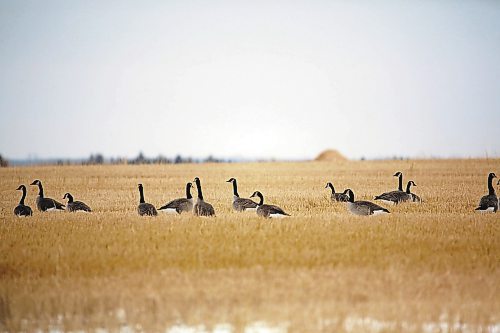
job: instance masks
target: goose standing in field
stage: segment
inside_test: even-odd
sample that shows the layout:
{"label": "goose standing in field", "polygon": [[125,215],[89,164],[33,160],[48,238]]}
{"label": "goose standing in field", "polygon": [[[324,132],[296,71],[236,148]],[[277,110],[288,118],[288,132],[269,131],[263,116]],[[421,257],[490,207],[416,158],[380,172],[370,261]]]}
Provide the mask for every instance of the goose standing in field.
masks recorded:
{"label": "goose standing in field", "polygon": [[475,210],[483,212],[497,212],[499,203],[498,199],[496,195],[495,190],[493,186],[493,179],[498,177],[493,173],[489,173],[488,178],[488,188],[489,192],[488,195],[483,196],[480,200],[479,205]]}
{"label": "goose standing in field", "polygon": [[19,217],[23,217],[32,216],[33,213],[31,208],[28,206],[24,204],[24,203],[26,196],[27,190],[26,192],[26,187],[25,185],[21,185],[15,190],[21,190],[22,192],[22,196],[19,203],[15,208],[14,210],[14,214]]}
{"label": "goose standing in field", "polygon": [[175,213],[180,214],[184,212],[191,212],[193,209],[193,198],[191,194],[192,183],[190,182],[186,184],[186,198],[175,199],[169,202],[160,208],[159,207],[159,211],[167,213]]}
{"label": "goose standing in field", "polygon": [[36,202],[38,210],[43,212],[47,211],[51,211],[64,210],[64,205],[53,199],[44,197],[44,192],[42,184],[40,180],[35,180],[29,185],[37,185],[39,189],[39,193],[36,199]]}
{"label": "goose standing in field", "polygon": [[346,189],[349,197],[348,206],[348,210],[352,213],[356,215],[377,215],[381,214],[390,213],[388,210],[374,203],[367,201],[354,201],[354,192],[350,189]]}
{"label": "goose standing in field", "polygon": [[347,190],[346,190],[342,193],[336,193],[333,184],[330,182],[328,182],[325,187],[326,188],[330,188],[332,193],[331,194],[331,199],[332,201],[341,202],[347,202],[348,200]]}
{"label": "goose standing in field", "polygon": [[233,187],[233,201],[232,205],[233,209],[239,212],[246,211],[254,211],[257,209],[258,205],[253,200],[245,198],[240,198],[238,193],[237,186],[237,182],[235,178],[231,178],[225,182],[232,183]]}
{"label": "goose standing in field", "polygon": [[421,198],[417,195],[413,193],[411,193],[410,188],[412,186],[418,186],[412,181],[410,181],[407,183],[406,192],[410,197],[410,201],[419,203],[421,202]]}
{"label": "goose standing in field", "polygon": [[400,178],[399,179],[399,181],[398,190],[384,193],[375,197],[374,200],[380,200],[388,204],[397,204],[401,202],[407,201],[411,199],[411,196],[406,193],[403,189],[402,181],[403,175],[401,172],[397,172],[392,176]]}
{"label": "goose standing in field", "polygon": [[261,192],[257,191],[256,191],[249,197],[259,197],[260,201],[259,201],[257,210],[256,211],[258,216],[260,216],[266,218],[282,218],[286,217],[290,215],[285,212],[279,207],[274,205],[270,205],[264,204],[264,198]]}
{"label": "goose standing in field", "polygon": [[157,216],[157,212],[155,207],[151,204],[145,202],[143,191],[143,185],[138,183],[138,187],[140,195],[140,202],[138,206],[138,214],[141,216]]}
{"label": "goose standing in field", "polygon": [[67,210],[70,212],[75,212],[79,211],[86,212],[90,212],[92,211],[90,207],[86,204],[80,201],[75,201],[73,200],[73,196],[69,193],[65,193],[63,199],[68,199],[67,206]]}
{"label": "goose standing in field", "polygon": [[197,188],[198,196],[197,201],[194,207],[193,211],[196,216],[215,216],[215,212],[213,206],[210,204],[204,201],[200,180],[197,176],[194,180],[195,183]]}

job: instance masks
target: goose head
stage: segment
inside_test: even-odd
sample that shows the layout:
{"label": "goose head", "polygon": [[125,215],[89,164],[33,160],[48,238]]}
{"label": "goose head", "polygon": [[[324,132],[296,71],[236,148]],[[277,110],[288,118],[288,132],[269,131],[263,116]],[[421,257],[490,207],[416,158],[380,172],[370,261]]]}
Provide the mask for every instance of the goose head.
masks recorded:
{"label": "goose head", "polygon": [[347,189],[343,192],[346,193],[349,197],[349,202],[354,202],[354,194],[352,190],[351,189]]}
{"label": "goose head", "polygon": [[496,174],[492,172],[489,174],[489,178],[492,179],[497,178]]}
{"label": "goose head", "polygon": [[26,189],[25,185],[21,185],[15,190],[22,190]]}
{"label": "goose head", "polygon": [[30,185],[36,185],[34,186],[39,185],[41,184],[41,181],[37,179],[38,180],[34,180]]}
{"label": "goose head", "polygon": [[397,172],[392,176],[397,177],[398,177],[402,176],[402,172],[399,171]]}
{"label": "goose head", "polygon": [[230,178],[230,179],[225,182],[232,183],[233,183],[237,180],[234,178]]}

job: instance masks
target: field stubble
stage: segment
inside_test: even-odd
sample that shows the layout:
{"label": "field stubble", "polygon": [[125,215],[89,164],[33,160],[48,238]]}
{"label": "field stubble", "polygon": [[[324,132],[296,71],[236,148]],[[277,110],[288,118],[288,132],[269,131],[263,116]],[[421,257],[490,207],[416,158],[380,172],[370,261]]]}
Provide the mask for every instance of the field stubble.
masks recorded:
{"label": "field stubble", "polygon": [[[404,161],[376,162],[231,164],[8,168],[0,170],[0,329],[10,331],[56,328],[64,330],[106,328],[114,330],[125,325],[146,330],[164,330],[174,324],[204,325],[208,328],[221,323],[229,323],[238,331],[250,323],[260,321],[285,325],[288,331],[344,331],[347,318],[358,316],[396,323],[389,331],[420,330],[422,324],[431,321],[464,322],[479,325],[499,324],[500,251],[498,214],[477,214],[473,210],[481,195],[486,193],[486,176],[489,171],[499,172],[500,160],[450,160],[446,161]],[[406,181],[412,179],[418,184],[414,191],[423,198],[424,204],[406,204],[390,207],[391,215],[370,218],[351,216],[342,204],[331,203],[325,183],[332,180],[337,190],[352,188],[358,198],[367,199],[397,186],[397,179],[390,176],[396,171],[403,171]],[[183,196],[185,184],[196,176],[201,177],[205,199],[214,205],[217,215],[215,219],[161,215],[156,218],[140,218],[136,212],[138,198],[137,183],[144,183],[146,200],[158,207],[171,199]],[[67,191],[91,206],[95,213],[34,213],[33,218],[19,219],[11,213],[19,199],[17,185],[30,183],[33,179],[42,179],[47,196],[58,199]],[[263,220],[251,213],[231,212],[232,186],[224,181],[231,177],[238,178],[240,195],[248,197],[254,190],[260,190],[268,203],[278,204],[293,216],[285,220]],[[36,188],[30,187],[26,203],[35,208]]]}

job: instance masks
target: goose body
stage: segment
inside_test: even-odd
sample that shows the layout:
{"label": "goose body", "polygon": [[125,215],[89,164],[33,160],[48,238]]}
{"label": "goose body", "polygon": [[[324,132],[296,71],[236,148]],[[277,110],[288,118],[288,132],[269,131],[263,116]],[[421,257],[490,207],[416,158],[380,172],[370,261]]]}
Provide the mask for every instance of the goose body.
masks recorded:
{"label": "goose body", "polygon": [[57,201],[53,199],[44,197],[44,192],[42,184],[40,180],[35,180],[34,182],[29,185],[37,185],[39,189],[39,193],[36,199],[36,202],[38,210],[42,212],[51,211],[60,211],[64,210],[65,205],[64,205]]}
{"label": "goose body", "polygon": [[258,216],[266,218],[282,218],[290,216],[289,214],[283,211],[280,207],[273,205],[264,204],[264,198],[262,194],[258,191],[257,191],[253,193],[251,197],[259,197],[260,200],[256,211]]}
{"label": "goose body", "polygon": [[421,198],[417,195],[413,193],[411,193],[410,188],[412,186],[417,186],[413,181],[409,181],[407,184],[406,193],[410,196],[409,201],[420,203],[421,202]]}
{"label": "goose body", "polygon": [[475,210],[477,211],[484,212],[497,212],[499,204],[499,200],[496,194],[495,190],[493,186],[493,179],[498,177],[493,173],[488,174],[488,188],[489,192],[488,195],[483,196],[480,200],[479,205]]}
{"label": "goose body", "polygon": [[331,200],[337,202],[348,202],[348,199],[347,190],[342,193],[339,193],[335,192],[335,189],[332,183],[330,182],[328,182],[325,187],[326,188],[330,188],[332,193],[331,194]]}
{"label": "goose body", "polygon": [[388,204],[398,204],[398,203],[406,201],[411,200],[412,197],[404,191],[403,190],[402,184],[403,180],[402,179],[403,175],[401,172],[397,172],[392,176],[400,178],[399,179],[399,181],[398,190],[384,193],[375,197],[374,200],[379,200],[384,202]]}
{"label": "goose body", "polygon": [[186,183],[186,198],[181,198],[175,199],[169,202],[163,206],[159,208],[159,211],[166,213],[180,214],[184,212],[191,212],[193,209],[193,198],[191,192],[192,183]]}
{"label": "goose body", "polygon": [[67,206],[67,210],[70,212],[78,212],[76,211],[85,212],[90,212],[92,211],[90,207],[86,204],[80,201],[75,201],[74,202],[73,197],[70,193],[66,193],[63,198],[64,199],[68,199]]}
{"label": "goose body", "polygon": [[143,186],[142,184],[138,184],[139,191],[140,195],[140,202],[137,209],[138,209],[138,214],[141,216],[157,216],[157,213],[158,214],[156,209],[152,204],[148,203],[145,202],[143,191]]}
{"label": "goose body", "polygon": [[31,208],[28,206],[24,204],[24,202],[26,195],[26,187],[25,185],[21,185],[16,189],[22,191],[22,196],[19,203],[15,208],[14,210],[14,214],[19,217],[23,217],[32,216],[33,213]]}
{"label": "goose body", "polygon": [[200,180],[197,176],[194,180],[195,183],[197,188],[197,192],[198,197],[193,209],[194,215],[199,216],[204,216],[206,217],[215,216],[215,211],[212,205],[204,201]]}
{"label": "goose body", "polygon": [[244,198],[240,198],[237,188],[237,182],[235,178],[231,178],[226,182],[228,182],[232,183],[233,187],[233,199],[232,206],[234,210],[239,212],[246,211],[256,211],[258,206],[257,203],[250,199]]}
{"label": "goose body", "polygon": [[369,215],[377,215],[390,213],[388,210],[374,203],[367,201],[354,201],[354,194],[352,190],[348,189],[347,191],[349,198],[348,205],[348,209],[352,214],[368,216]]}

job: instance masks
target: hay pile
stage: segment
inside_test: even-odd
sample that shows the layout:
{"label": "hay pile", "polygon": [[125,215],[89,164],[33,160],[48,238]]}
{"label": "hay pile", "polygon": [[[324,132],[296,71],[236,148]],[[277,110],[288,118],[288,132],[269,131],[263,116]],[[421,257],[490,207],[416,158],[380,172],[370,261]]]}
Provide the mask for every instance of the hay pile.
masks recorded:
{"label": "hay pile", "polygon": [[347,161],[347,159],[341,154],[336,150],[326,150],[321,153],[315,158],[315,161],[338,162],[343,161]]}

